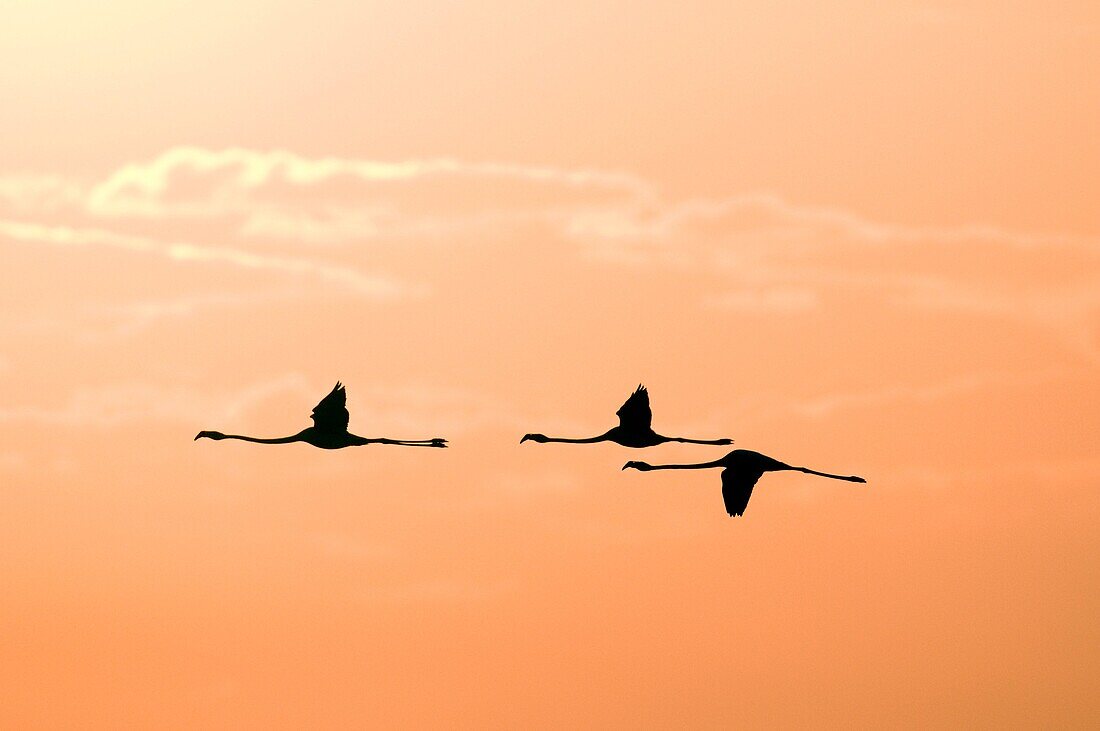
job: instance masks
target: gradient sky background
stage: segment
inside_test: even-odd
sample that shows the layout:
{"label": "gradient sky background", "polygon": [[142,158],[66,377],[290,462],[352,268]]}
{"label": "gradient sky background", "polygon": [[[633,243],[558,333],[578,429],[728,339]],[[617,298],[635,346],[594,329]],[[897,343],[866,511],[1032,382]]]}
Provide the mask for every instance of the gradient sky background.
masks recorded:
{"label": "gradient sky background", "polygon": [[[765,2],[182,2],[42,0],[0,3],[0,532],[0,720],[5,727],[348,728],[370,725],[490,727],[1094,726],[1100,718],[1100,454],[1100,206],[1100,14],[1095,3]],[[867,487],[784,473],[764,479],[742,520],[725,517],[718,473],[620,473],[625,460],[705,461],[726,449],[669,445],[651,450],[516,443],[525,431],[580,436],[602,432],[637,382],[649,385],[660,432],[724,437],[789,462],[869,478]],[[269,436],[295,433],[337,378],[347,384],[352,431],[369,436],[450,437],[449,451],[374,447],[340,451],[190,441],[199,428]]]}

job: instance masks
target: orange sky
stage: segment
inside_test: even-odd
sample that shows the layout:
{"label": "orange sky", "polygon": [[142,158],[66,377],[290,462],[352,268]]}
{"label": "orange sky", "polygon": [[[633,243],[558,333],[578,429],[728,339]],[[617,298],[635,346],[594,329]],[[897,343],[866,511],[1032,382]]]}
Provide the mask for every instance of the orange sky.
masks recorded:
{"label": "orange sky", "polygon": [[[767,2],[303,3],[43,0],[5,5],[0,32],[0,384],[0,592],[0,725],[17,728],[700,727],[1090,727],[1099,721],[1100,398],[1099,15],[1094,3]],[[585,437],[612,426],[616,408],[639,381],[649,385],[659,432],[722,437],[789,462],[869,478],[866,487],[783,473],[764,478],[742,520],[724,515],[717,472],[619,472],[625,460],[707,461],[726,449],[675,444],[640,452],[615,446],[518,445],[525,431]],[[352,431],[366,436],[449,437],[452,449],[266,447],[190,440],[200,428],[272,437],[297,432],[336,379],[347,384]]]}

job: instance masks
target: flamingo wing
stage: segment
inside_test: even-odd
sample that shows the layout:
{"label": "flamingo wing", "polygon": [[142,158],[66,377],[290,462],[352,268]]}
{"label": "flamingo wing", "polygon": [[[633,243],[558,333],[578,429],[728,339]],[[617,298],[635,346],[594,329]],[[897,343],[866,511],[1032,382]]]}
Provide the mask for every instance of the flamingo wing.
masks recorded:
{"label": "flamingo wing", "polygon": [[616,413],[619,419],[621,428],[633,431],[651,429],[652,415],[648,392],[644,386],[639,385],[636,390],[632,393]]}
{"label": "flamingo wing", "polygon": [[723,497],[727,513],[732,517],[742,516],[746,508],[754,486],[763,474],[762,470],[727,468],[721,472]]}
{"label": "flamingo wing", "polygon": [[327,395],[314,407],[311,416],[317,429],[323,431],[346,432],[349,424],[350,415],[346,407],[346,390],[339,381],[328,395]]}

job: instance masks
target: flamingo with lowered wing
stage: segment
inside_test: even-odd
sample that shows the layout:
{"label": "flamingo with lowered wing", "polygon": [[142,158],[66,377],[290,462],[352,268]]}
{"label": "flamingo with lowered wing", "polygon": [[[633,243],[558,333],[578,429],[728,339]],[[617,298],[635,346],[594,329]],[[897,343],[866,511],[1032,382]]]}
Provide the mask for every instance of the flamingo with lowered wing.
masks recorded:
{"label": "flamingo with lowered wing", "polygon": [[740,449],[732,451],[720,459],[708,463],[652,465],[642,461],[631,461],[626,463],[622,469],[632,468],[642,471],[673,469],[691,469],[724,468],[721,474],[723,497],[727,513],[732,517],[743,515],[755,484],[765,472],[780,471],[796,471],[849,482],[865,483],[866,479],[856,476],[844,476],[816,471],[808,468],[791,466],[767,456],[753,451]]}

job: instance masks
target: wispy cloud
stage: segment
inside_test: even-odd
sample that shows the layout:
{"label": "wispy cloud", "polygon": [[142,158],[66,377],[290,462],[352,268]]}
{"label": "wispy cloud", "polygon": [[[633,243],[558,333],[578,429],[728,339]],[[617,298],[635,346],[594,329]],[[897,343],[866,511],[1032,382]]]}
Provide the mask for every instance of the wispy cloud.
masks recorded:
{"label": "wispy cloud", "polygon": [[[250,235],[292,231],[307,238],[338,238],[341,226],[352,236],[368,234],[404,215],[426,220],[465,219],[472,213],[489,222],[550,215],[568,236],[585,239],[633,241],[674,241],[705,232],[765,236],[772,239],[831,233],[866,243],[956,244],[980,241],[1015,247],[1084,247],[1100,253],[1100,240],[1068,234],[1020,232],[985,223],[951,227],[909,226],[879,221],[840,208],[794,203],[776,194],[752,193],[713,199],[666,200],[659,195],[656,184],[628,173],[499,162],[469,162],[447,157],[393,162],[337,157],[308,157],[284,150],[262,151],[243,148],[211,149],[181,146],[169,149],[149,161],[127,163],[88,186],[56,175],[0,177],[0,200],[18,201],[29,209],[42,199],[75,203],[92,216],[112,219],[242,215],[242,231]],[[435,211],[400,211],[394,207],[395,196],[416,197],[416,190],[431,190],[435,199],[439,181],[455,181],[454,193],[468,196],[450,209],[435,201]],[[502,181],[504,188],[491,188],[493,206],[472,205],[471,191],[482,181]],[[522,183],[533,184],[541,193],[533,197],[516,197]],[[574,197],[560,197],[567,190],[582,194]],[[354,184],[345,189],[332,183]],[[366,191],[355,183],[371,184]]]}
{"label": "wispy cloud", "polygon": [[22,212],[51,212],[70,207],[82,205],[85,199],[85,190],[78,182],[56,175],[24,175],[0,176],[0,206]]}
{"label": "wispy cloud", "polygon": [[283,301],[288,301],[302,296],[298,290],[278,290],[249,293],[209,294],[185,295],[177,298],[137,301],[113,305],[90,305],[84,309],[88,320],[81,329],[80,340],[92,342],[132,336],[145,331],[164,320],[186,318],[209,311],[222,311],[228,308],[260,307]]}
{"label": "wispy cloud", "polygon": [[[99,246],[144,253],[175,264],[207,264],[297,278],[383,300],[426,294],[429,288],[365,271],[355,248],[319,248],[368,240],[402,244],[444,239],[463,242],[462,255],[476,256],[479,237],[516,234],[533,225],[563,244],[563,257],[579,254],[610,264],[708,272],[715,285],[698,297],[701,305],[743,313],[805,313],[827,305],[833,292],[859,292],[894,307],[1002,318],[1054,332],[1069,346],[1095,360],[1100,352],[1094,316],[1100,302],[1091,285],[1100,274],[1100,239],[1068,233],[1023,232],[985,223],[957,226],[911,226],[881,221],[840,208],[795,203],[775,194],[744,194],[720,198],[666,199],[654,183],[628,173],[499,162],[469,162],[447,157],[390,162],[331,156],[310,158],[290,151],[174,147],[147,161],[130,162],[87,185],[55,176],[20,176],[0,179],[0,203],[20,212],[24,220],[0,219],[0,236],[26,243]],[[1072,263],[1052,280],[1031,276],[1034,267],[1059,256]],[[51,216],[63,207],[78,224],[53,222]],[[179,241],[179,230],[194,230],[193,239]],[[174,312],[195,312],[201,307],[182,304]],[[996,266],[980,267],[980,258],[991,257]]]}
{"label": "wispy cloud", "polygon": [[[331,384],[318,384],[297,373],[286,373],[227,391],[209,391],[193,386],[170,386],[154,384],[105,385],[79,388],[60,404],[0,407],[0,423],[27,423],[59,426],[109,428],[136,423],[168,423],[228,429],[241,425],[252,410],[272,400],[298,405],[300,416],[285,426],[308,425],[309,410],[331,388]],[[448,436],[483,428],[504,426],[511,429],[522,419],[488,397],[467,391],[397,383],[354,387],[348,396],[352,431],[372,437],[380,430]]]}
{"label": "wispy cloud", "polygon": [[[869,293],[894,306],[1003,318],[1051,330],[1068,345],[1092,359],[1100,358],[1095,315],[1100,305],[1095,283],[1100,274],[1100,239],[1086,236],[1021,232],[984,224],[949,227],[906,226],[881,222],[836,208],[795,205],[775,195],[750,195],[720,199],[606,209],[578,214],[567,225],[571,237],[594,245],[592,250],[606,260],[637,266],[654,266],[723,272],[731,283],[726,293],[703,298],[707,304],[744,312],[798,312],[816,308],[827,292],[846,291]],[[1069,262],[1053,280],[1036,276],[1036,270],[1053,260]]]}
{"label": "wispy cloud", "polygon": [[875,412],[900,407],[940,406],[948,402],[965,403],[989,394],[1002,394],[1010,392],[1035,393],[1048,387],[1075,382],[1090,382],[1095,377],[1090,365],[1077,367],[1053,367],[1034,370],[992,370],[962,373],[950,377],[920,382],[899,383],[894,385],[827,391],[811,395],[793,395],[783,391],[744,392],[725,404],[722,411],[698,415],[691,422],[682,424],[677,430],[702,433],[715,432],[728,427],[731,414],[743,426],[803,419],[817,421],[827,421],[859,411]]}
{"label": "wispy cloud", "polygon": [[1081,247],[1100,253],[1100,239],[1063,234],[1025,233],[986,224],[974,224],[955,227],[906,226],[876,221],[849,211],[831,207],[795,204],[777,195],[765,194],[748,194],[719,199],[700,199],[645,206],[641,205],[598,211],[574,217],[568,232],[576,236],[641,241],[673,241],[691,233],[734,234],[748,235],[766,233],[774,237],[792,237],[838,233],[849,239],[865,243],[888,243],[955,244],[979,241],[986,241],[1019,248],[1055,247]]}
{"label": "wispy cloud", "polygon": [[1058,382],[1074,374],[1069,369],[1058,368],[1037,372],[1017,372],[1003,371],[967,374],[935,383],[909,386],[897,386],[859,391],[833,393],[787,403],[786,412],[810,418],[825,418],[845,409],[873,408],[903,403],[935,402],[983,391],[1011,388],[1032,387],[1045,383]]}
{"label": "wispy cloud", "polygon": [[781,286],[773,287],[734,290],[718,295],[707,300],[713,307],[750,313],[761,312],[795,312],[813,309],[819,304],[818,293],[809,288],[801,287]]}
{"label": "wispy cloud", "polygon": [[256,195],[268,187],[312,187],[339,180],[366,183],[405,183],[416,180],[454,178],[467,183],[476,178],[559,186],[577,189],[601,189],[626,192],[639,197],[651,196],[651,187],[644,181],[631,175],[595,170],[571,170],[542,166],[489,162],[473,163],[447,158],[386,162],[336,157],[310,158],[279,150],[266,152],[241,148],[212,150],[196,147],[175,147],[149,162],[127,164],[90,188],[84,203],[89,211],[100,216],[214,215],[257,208]]}
{"label": "wispy cloud", "polygon": [[299,374],[289,374],[252,384],[237,391],[234,395],[205,393],[190,387],[173,387],[145,384],[110,385],[77,389],[63,404],[52,406],[10,406],[0,409],[0,422],[75,427],[111,428],[131,423],[181,423],[190,426],[207,423],[211,419],[227,423],[236,422],[246,412],[271,398],[300,394],[308,404],[317,390],[308,388],[307,380]]}
{"label": "wispy cloud", "polygon": [[148,237],[124,234],[93,228],[75,228],[5,220],[0,220],[0,236],[23,243],[62,246],[99,246],[154,255],[178,263],[218,263],[246,269],[264,270],[301,276],[310,276],[347,287],[361,294],[383,299],[401,296],[422,290],[383,277],[368,275],[353,269],[302,258],[274,257],[231,248],[205,246],[181,242],[167,242]]}
{"label": "wispy cloud", "polygon": [[1004,318],[1046,329],[1052,332],[1075,350],[1100,364],[1100,287],[1065,284],[1036,291],[993,291],[978,285],[941,280],[923,282],[900,292],[898,300],[913,306],[936,310],[973,313],[986,316]]}

